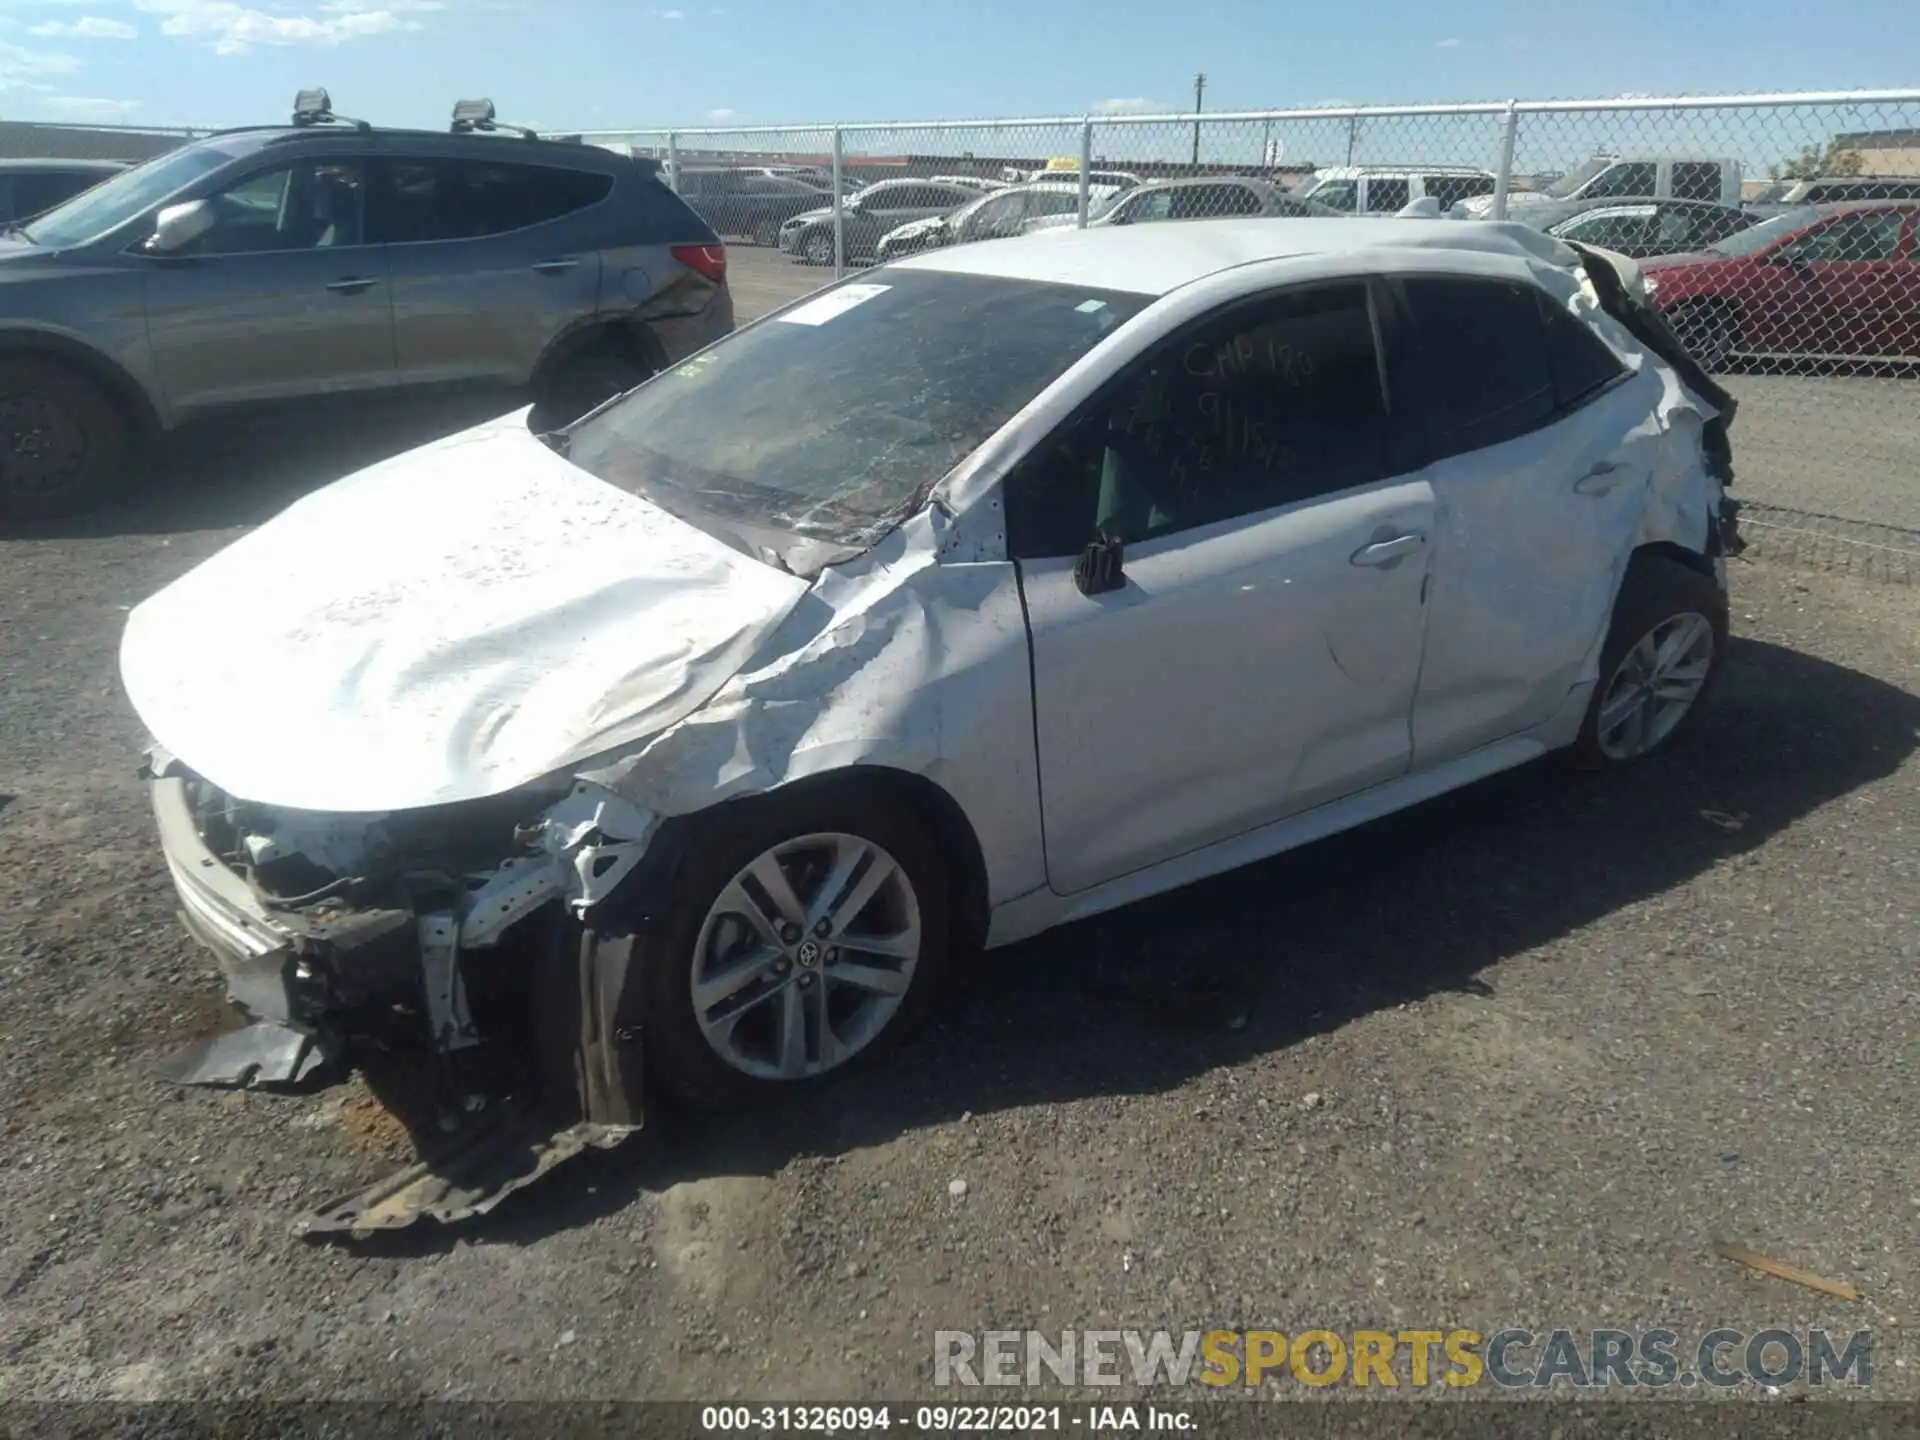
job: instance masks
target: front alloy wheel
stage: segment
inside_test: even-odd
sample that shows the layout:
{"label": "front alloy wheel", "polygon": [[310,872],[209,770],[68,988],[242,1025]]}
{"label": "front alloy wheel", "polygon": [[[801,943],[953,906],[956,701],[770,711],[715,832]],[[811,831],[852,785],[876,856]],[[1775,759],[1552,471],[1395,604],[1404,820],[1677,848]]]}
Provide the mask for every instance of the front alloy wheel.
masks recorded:
{"label": "front alloy wheel", "polygon": [[834,244],[832,235],[827,233],[815,233],[806,238],[804,249],[805,257],[809,264],[820,265],[832,265],[834,258]]}
{"label": "front alloy wheel", "polygon": [[886,848],[854,835],[816,832],[772,845],[736,873],[709,908],[694,945],[690,989],[696,1018],[706,1042],[726,1064],[757,1079],[790,1081],[825,1074],[860,1053],[893,1019],[912,984],[922,941],[921,907],[910,878]]}

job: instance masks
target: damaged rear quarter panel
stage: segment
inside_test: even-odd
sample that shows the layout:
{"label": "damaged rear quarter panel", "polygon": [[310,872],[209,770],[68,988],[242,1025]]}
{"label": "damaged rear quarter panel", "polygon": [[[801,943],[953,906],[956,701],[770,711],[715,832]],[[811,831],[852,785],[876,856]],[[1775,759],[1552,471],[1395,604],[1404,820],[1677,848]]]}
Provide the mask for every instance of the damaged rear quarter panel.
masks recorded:
{"label": "damaged rear quarter panel", "polygon": [[646,811],[673,816],[851,766],[883,767],[926,777],[956,801],[973,826],[986,864],[990,903],[996,904],[1044,885],[1027,635],[1013,566],[1004,560],[955,562],[951,521],[940,508],[929,506],[849,565],[829,569],[756,655],[698,711],[652,739],[636,752],[580,773]]}

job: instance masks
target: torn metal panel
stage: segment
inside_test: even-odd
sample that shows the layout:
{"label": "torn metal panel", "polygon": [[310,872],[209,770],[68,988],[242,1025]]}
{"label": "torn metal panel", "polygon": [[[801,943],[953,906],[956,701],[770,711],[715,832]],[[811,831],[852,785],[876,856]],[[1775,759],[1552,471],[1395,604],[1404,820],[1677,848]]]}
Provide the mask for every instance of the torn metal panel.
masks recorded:
{"label": "torn metal panel", "polygon": [[291,1089],[302,1086],[339,1060],[337,1044],[327,1037],[263,1020],[237,1030],[198,1040],[170,1058],[158,1070],[161,1078],[175,1084],[221,1088]]}
{"label": "torn metal panel", "polygon": [[134,608],[123,638],[120,664],[129,696],[154,737],[227,792],[266,804],[331,813],[409,809],[502,792],[661,728],[700,706],[808,590],[804,580],[753,560],[709,535],[572,467],[510,417],[373,466],[308,496]]}
{"label": "torn metal panel", "polygon": [[590,1149],[612,1149],[639,1127],[576,1121],[570,1124],[543,1109],[510,1105],[482,1115],[467,1134],[461,1136],[442,1154],[403,1169],[349,1196],[333,1201],[295,1220],[295,1233],[315,1237],[344,1235],[363,1237],[379,1231],[403,1228],[425,1218],[448,1224],[490,1212],[511,1194],[537,1181],[558,1165]]}
{"label": "torn metal panel", "polygon": [[1031,682],[1017,578],[1011,563],[962,563],[942,556],[954,526],[939,507],[928,507],[861,558],[823,572],[809,595],[747,665],[700,710],[636,750],[581,772],[653,814],[683,814],[845,766],[877,766],[926,776],[956,800],[975,827],[996,899],[1044,884],[1032,733]]}

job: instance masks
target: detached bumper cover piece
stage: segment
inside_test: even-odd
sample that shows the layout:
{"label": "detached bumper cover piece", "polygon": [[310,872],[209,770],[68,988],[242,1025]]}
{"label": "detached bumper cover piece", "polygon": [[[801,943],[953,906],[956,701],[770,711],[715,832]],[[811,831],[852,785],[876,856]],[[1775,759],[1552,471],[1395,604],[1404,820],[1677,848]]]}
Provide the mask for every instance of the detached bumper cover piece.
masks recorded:
{"label": "detached bumper cover piece", "polygon": [[270,1022],[259,1022],[237,1031],[217,1035],[190,1045],[162,1065],[160,1077],[177,1084],[235,1088],[296,1088],[308,1081],[339,1059],[336,1046],[329,1038]]}

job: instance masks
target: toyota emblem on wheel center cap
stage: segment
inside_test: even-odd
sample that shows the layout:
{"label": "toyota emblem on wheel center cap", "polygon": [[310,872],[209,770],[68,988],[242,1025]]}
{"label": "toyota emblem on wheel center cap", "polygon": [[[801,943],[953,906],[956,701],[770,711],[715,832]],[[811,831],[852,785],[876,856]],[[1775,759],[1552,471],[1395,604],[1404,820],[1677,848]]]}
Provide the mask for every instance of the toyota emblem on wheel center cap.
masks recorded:
{"label": "toyota emblem on wheel center cap", "polygon": [[796,954],[796,961],[803,968],[813,968],[819,961],[821,952],[817,944],[811,940],[807,940],[798,947]]}

